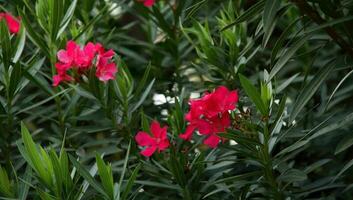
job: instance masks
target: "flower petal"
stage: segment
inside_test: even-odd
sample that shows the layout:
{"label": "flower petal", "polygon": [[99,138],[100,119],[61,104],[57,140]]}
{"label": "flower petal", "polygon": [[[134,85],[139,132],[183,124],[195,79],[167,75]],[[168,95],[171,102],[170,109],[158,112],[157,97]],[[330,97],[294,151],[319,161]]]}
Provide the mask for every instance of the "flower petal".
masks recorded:
{"label": "flower petal", "polygon": [[158,145],[159,152],[160,151],[162,151],[169,147],[170,144],[168,139],[165,139],[161,141]]}
{"label": "flower petal", "polygon": [[220,136],[219,138],[216,134],[211,134],[210,136],[206,138],[203,142],[205,144],[211,148],[215,148],[217,147],[220,140]]}
{"label": "flower petal", "polygon": [[139,131],[135,137],[135,140],[139,146],[149,146],[156,145],[156,143],[154,139],[154,138],[151,137],[148,133],[140,131],[140,133]]}
{"label": "flower petal", "polygon": [[114,63],[109,63],[105,65],[98,65],[96,73],[96,75],[100,81],[107,82],[109,80],[113,80],[115,79],[115,75],[117,71],[116,64]]}
{"label": "flower petal", "polygon": [[155,0],[145,0],[144,3],[144,4],[146,7],[150,7],[153,6],[154,2],[155,4]]}
{"label": "flower petal", "polygon": [[179,135],[180,138],[184,140],[191,140],[192,136],[193,133],[196,127],[195,126],[190,124],[191,125],[188,125],[185,131],[185,133]]}
{"label": "flower petal", "polygon": [[15,17],[8,13],[4,13],[4,16],[10,32],[15,34],[19,31],[20,27],[20,23],[18,19],[15,18]]}
{"label": "flower petal", "polygon": [[158,146],[151,146],[149,147],[148,147],[144,150],[140,152],[143,156],[149,157],[156,151],[157,147]]}
{"label": "flower petal", "polygon": [[161,127],[158,121],[152,121],[150,128],[151,132],[154,136],[155,138],[166,139],[167,137],[167,128],[168,128],[167,126]]}
{"label": "flower petal", "polygon": [[60,50],[59,52],[58,50],[57,56],[59,61],[63,63],[68,64],[72,62],[72,59],[68,54],[66,50]]}
{"label": "flower petal", "polygon": [[66,81],[72,81],[73,79],[72,77],[65,73],[59,73],[58,75],[54,75],[53,78],[53,86],[55,86],[55,87],[59,85],[61,82]]}
{"label": "flower petal", "polygon": [[198,130],[200,133],[201,134],[206,135],[210,134],[214,132],[214,125],[207,121],[203,120],[198,120],[197,122],[197,126]]}

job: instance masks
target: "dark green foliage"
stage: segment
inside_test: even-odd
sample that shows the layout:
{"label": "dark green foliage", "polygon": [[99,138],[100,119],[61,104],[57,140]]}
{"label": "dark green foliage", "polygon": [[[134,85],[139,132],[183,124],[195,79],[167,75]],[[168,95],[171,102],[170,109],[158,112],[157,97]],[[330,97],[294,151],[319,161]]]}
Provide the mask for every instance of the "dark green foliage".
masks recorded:
{"label": "dark green foliage", "polygon": [[[185,199],[189,200],[204,199],[353,199],[352,175],[353,123],[353,3],[349,0],[260,0],[157,0],[153,7],[145,7],[140,0],[14,0],[8,1],[0,0],[0,12],[9,12],[21,18],[21,30],[16,34],[11,34],[4,19],[0,23],[0,199]],[[202,143],[204,136],[195,135],[192,142],[180,140],[179,134],[184,133],[187,125],[185,114],[189,111],[188,99],[212,90],[221,85],[238,92],[240,98],[235,111],[231,112],[232,125],[226,132],[218,134],[225,139],[216,149],[210,149]],[[98,42],[116,52],[115,60],[119,70],[115,79],[104,83],[96,79],[93,71],[79,82],[65,83],[57,87],[52,87],[52,77],[56,72],[57,53],[71,39],[82,45],[88,42]],[[149,126],[153,119],[168,127],[169,148],[148,158],[142,156],[134,138],[138,130],[150,133]]]}

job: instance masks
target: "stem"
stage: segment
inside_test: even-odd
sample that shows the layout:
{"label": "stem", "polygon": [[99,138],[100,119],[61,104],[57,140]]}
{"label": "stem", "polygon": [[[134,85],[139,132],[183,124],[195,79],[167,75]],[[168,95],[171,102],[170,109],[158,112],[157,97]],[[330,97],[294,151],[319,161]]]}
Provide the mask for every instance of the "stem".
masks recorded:
{"label": "stem", "polygon": [[6,168],[8,172],[10,172],[12,167],[11,166],[11,160],[10,156],[11,152],[11,143],[12,139],[13,125],[14,117],[12,111],[12,106],[13,96],[14,95],[10,94],[9,88],[10,82],[8,73],[6,73],[7,81],[8,85],[7,83],[7,130],[4,135],[5,139],[5,148],[3,148],[4,155],[6,163]]}
{"label": "stem", "polygon": [[272,189],[274,194],[274,199],[278,200],[283,199],[283,197],[278,188],[278,186],[273,173],[272,161],[270,153],[268,144],[270,139],[269,127],[268,123],[268,119],[267,117],[264,126],[264,143],[262,151],[264,166],[264,172],[265,180],[268,182]]}
{"label": "stem", "polygon": [[183,194],[184,200],[192,200],[192,198],[190,194],[190,192],[187,187],[184,187],[183,190]]}
{"label": "stem", "polygon": [[[62,110],[61,105],[61,98],[60,96],[56,96],[54,99],[55,101],[58,114],[58,119],[59,125],[61,132],[62,137],[64,136],[65,132],[65,124]],[[49,42],[50,54],[50,61],[52,72],[52,76],[54,76],[56,72],[55,68],[56,56],[56,49],[57,49],[54,43],[50,40]],[[56,95],[59,91],[58,88],[54,88],[54,92]]]}

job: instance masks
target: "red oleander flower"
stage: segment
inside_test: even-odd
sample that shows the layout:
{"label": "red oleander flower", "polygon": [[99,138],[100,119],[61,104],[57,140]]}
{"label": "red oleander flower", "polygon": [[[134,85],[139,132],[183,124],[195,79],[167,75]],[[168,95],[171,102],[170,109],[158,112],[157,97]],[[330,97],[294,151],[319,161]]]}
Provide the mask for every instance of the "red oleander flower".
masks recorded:
{"label": "red oleander flower", "polygon": [[77,65],[81,68],[85,69],[90,67],[92,64],[92,62],[95,57],[97,51],[96,49],[96,45],[91,42],[90,42],[85,46],[84,46],[83,50],[79,49],[77,58],[76,59]]}
{"label": "red oleander flower", "polygon": [[55,65],[58,74],[53,76],[53,86],[58,86],[61,82],[68,81],[68,82],[73,80],[73,78],[67,74],[67,72],[71,67],[70,65],[61,63],[56,63]]}
{"label": "red oleander flower", "polygon": [[204,145],[205,144],[212,148],[216,148],[221,138],[217,134],[225,131],[231,124],[229,111],[235,110],[238,100],[238,96],[237,91],[229,91],[225,86],[219,86],[215,91],[211,93],[207,93],[200,99],[190,101],[190,111],[186,114],[185,118],[189,123],[184,134],[179,135],[179,137],[185,140],[191,140],[193,132],[197,129],[200,134],[208,136],[204,141]]}
{"label": "red oleander flower", "polygon": [[144,4],[146,7],[150,7],[154,5],[153,4],[155,3],[155,0],[144,0]]}
{"label": "red oleander flower", "polygon": [[9,29],[10,33],[14,33],[14,34],[18,33],[18,32],[20,28],[20,20],[16,18],[9,13],[2,13],[4,12],[0,13],[0,22],[3,18],[5,19]]}
{"label": "red oleander flower", "polygon": [[96,75],[100,81],[106,82],[109,80],[114,80],[115,78],[115,74],[117,73],[117,69],[116,64],[112,62],[108,62],[108,60],[106,59],[100,59],[98,63],[97,64]]}
{"label": "red oleander flower", "polygon": [[57,54],[57,57],[60,62],[64,64],[65,64],[70,67],[78,65],[76,63],[76,62],[80,48],[75,42],[70,40],[70,41],[67,42],[66,46],[66,50],[59,50]]}
{"label": "red oleander flower", "polygon": [[[95,44],[90,42],[81,49],[81,47],[73,41],[68,41],[65,49],[58,51],[57,56],[59,62],[55,64],[56,70],[58,74],[53,77],[53,86],[58,86],[61,82],[66,81],[71,81],[75,79],[66,73],[71,69],[75,69],[73,74],[81,75],[92,68],[92,67],[96,67],[96,75],[101,81],[106,82],[111,79],[115,79],[115,75],[117,71],[116,64],[111,60],[115,54],[113,50],[105,51],[104,47],[100,43]],[[96,62],[93,62],[95,58],[96,58]]]}
{"label": "red oleander flower", "polygon": [[72,82],[73,78],[65,73],[66,74],[62,74],[54,75],[53,78],[53,86],[58,86],[61,82],[66,81],[70,82],[71,80]]}
{"label": "red oleander flower", "polygon": [[110,50],[106,51],[105,50],[102,46],[100,43],[96,44],[96,49],[98,53],[97,60],[97,64],[96,75],[98,78],[100,80],[104,82],[115,79],[115,75],[118,70],[117,69],[116,64],[110,61],[114,55],[115,54],[114,51]]}
{"label": "red oleander flower", "polygon": [[164,150],[169,147],[170,143],[167,137],[167,126],[164,126],[162,129],[157,121],[153,121],[151,124],[150,129],[152,136],[151,135],[147,133],[142,131],[138,132],[135,138],[136,141],[139,146],[146,147],[142,152],[141,150],[141,154],[147,157],[150,157],[158,148],[158,152],[160,152]]}

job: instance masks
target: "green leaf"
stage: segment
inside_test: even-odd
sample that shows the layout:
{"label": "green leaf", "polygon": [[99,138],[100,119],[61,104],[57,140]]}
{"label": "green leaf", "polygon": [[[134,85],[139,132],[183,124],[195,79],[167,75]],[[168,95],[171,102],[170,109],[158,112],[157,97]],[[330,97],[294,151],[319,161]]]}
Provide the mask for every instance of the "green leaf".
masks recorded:
{"label": "green leaf", "polygon": [[29,184],[33,175],[31,167],[28,165],[26,168],[24,175],[24,179],[23,180],[20,184],[18,188],[19,192],[18,193],[18,199],[21,200],[25,200],[29,199],[27,197],[29,189]]}
{"label": "green leaf", "polygon": [[153,79],[145,89],[145,90],[139,98],[138,102],[137,103],[133,105],[132,110],[131,108],[130,112],[133,112],[139,108],[144,101],[145,101],[151,90],[155,81],[155,79]]}
{"label": "green leaf", "polygon": [[262,115],[268,115],[268,109],[266,108],[264,103],[261,98],[260,94],[256,89],[246,77],[240,74],[239,75],[240,81],[242,86],[246,93],[250,98],[256,106],[259,111],[260,111]]}
{"label": "green leaf", "polygon": [[60,28],[57,34],[56,39],[58,39],[65,30],[69,24],[69,23],[74,15],[75,9],[77,4],[77,0],[73,0],[70,5],[65,15],[61,21],[60,26]]}
{"label": "green leaf", "polygon": [[56,94],[41,101],[30,106],[20,110],[16,113],[16,115],[20,113],[22,113],[35,108],[45,103],[46,103],[55,98],[58,96],[59,96],[71,90],[72,89],[64,89],[66,90],[62,90],[61,92],[56,93]]}
{"label": "green leaf", "polygon": [[262,18],[264,33],[263,42],[263,46],[265,47],[269,38],[270,34],[271,34],[273,29],[272,27],[274,27],[275,19],[276,14],[281,4],[281,0],[266,0],[265,4]]}
{"label": "green leaf", "polygon": [[99,175],[104,189],[106,193],[109,197],[109,199],[113,200],[115,195],[114,194],[114,185],[112,171],[111,166],[110,164],[106,165],[102,159],[97,153],[96,155],[96,159],[98,170]]}
{"label": "green leaf", "polygon": [[315,32],[323,29],[329,27],[339,24],[340,24],[344,22],[352,21],[353,20],[353,16],[349,15],[347,15],[347,16],[335,19],[331,21],[323,23],[317,26],[307,29],[301,33],[303,34],[307,34]]}
{"label": "green leaf", "polygon": [[176,190],[180,190],[180,187],[176,185],[174,185],[171,183],[165,183],[150,181],[146,180],[148,181],[146,181],[138,180],[134,182],[138,184],[139,184],[153,187],[169,189]]}
{"label": "green leaf", "polygon": [[301,111],[306,104],[312,97],[319,88],[321,85],[331,72],[334,67],[334,63],[330,62],[328,64],[322,67],[322,68],[314,77],[302,90],[299,94],[296,101],[295,102],[289,118],[289,123],[292,123],[293,121],[296,117]]}
{"label": "green leaf", "polygon": [[38,151],[38,150],[28,130],[23,122],[21,122],[21,130],[22,138],[24,145],[24,151],[26,152],[21,152],[21,153],[25,159],[26,158],[30,160],[26,160],[36,172],[44,183],[48,186],[52,186],[52,177],[50,173],[48,166],[52,163],[48,163],[47,159],[43,158],[43,153]]}
{"label": "green leaf", "polygon": [[248,20],[253,19],[258,15],[259,15],[264,8],[265,1],[264,0],[260,0],[262,1],[259,1],[250,8],[248,9],[233,22],[222,28],[221,31],[223,31],[230,28],[231,27],[240,23]]}
{"label": "green leaf", "polygon": [[250,172],[237,175],[233,176],[220,179],[216,180],[213,184],[217,184],[231,182],[238,181],[246,179],[250,177],[255,177],[260,175],[262,173],[259,171],[252,171],[254,172]]}
{"label": "green leaf", "polygon": [[14,195],[12,185],[8,177],[6,170],[0,166],[0,194],[6,195],[4,196],[7,197],[14,197]]}
{"label": "green leaf", "polygon": [[343,118],[339,119],[335,122],[334,123],[332,122],[327,126],[319,130],[309,137],[309,140],[312,140],[316,138],[324,135],[328,133],[344,127],[345,126],[351,124],[351,123],[353,120],[353,113],[351,113],[347,115]]}
{"label": "green leaf", "polygon": [[31,24],[32,24],[27,17],[25,12],[20,9],[18,9],[18,12],[21,17],[21,20],[27,31],[27,33],[31,41],[36,45],[44,52],[47,57],[51,57],[50,56],[49,50],[46,44],[44,39],[37,33],[39,31],[35,31]]}
{"label": "green leaf", "polygon": [[8,90],[9,96],[12,99],[16,92],[19,88],[18,89],[18,84],[20,83],[22,76],[22,65],[19,63],[15,63],[17,64],[13,65],[10,77],[10,81]]}
{"label": "green leaf", "polygon": [[51,29],[50,30],[50,36],[52,41],[55,41],[57,37],[59,28],[60,28],[60,22],[62,18],[64,6],[64,1],[52,0],[48,0],[50,12],[50,16],[48,16],[50,20]]}
{"label": "green leaf", "polygon": [[353,159],[351,160],[347,163],[346,163],[342,169],[340,171],[333,179],[331,182],[331,183],[333,182],[337,179],[345,172],[351,167],[353,166]]}
{"label": "green leaf", "polygon": [[276,127],[280,125],[278,124],[283,122],[282,121],[281,119],[283,115],[285,109],[286,99],[287,101],[287,97],[285,94],[281,99],[279,103],[278,109],[275,120],[274,120],[272,128],[271,126],[272,131],[271,129],[271,134],[273,134],[273,132],[276,128]]}
{"label": "green leaf", "polygon": [[289,153],[299,148],[301,148],[309,142],[309,140],[301,140],[303,141],[298,141],[291,145],[287,147],[281,151],[276,155],[276,157],[281,155]]}
{"label": "green leaf", "polygon": [[299,73],[298,73],[296,74],[295,74],[289,78],[287,79],[276,88],[275,90],[277,94],[280,93],[289,85],[299,76]]}
{"label": "green leaf", "polygon": [[[81,188],[81,192],[78,197],[79,200],[82,199],[82,198],[87,190],[90,184],[88,180],[87,182],[86,178],[81,185],[80,188]],[[98,170],[97,168],[97,164],[95,163],[90,169],[88,173],[91,177],[94,177],[96,174]],[[70,156],[70,160],[72,159],[70,155],[68,156]]]}
{"label": "green leaf", "polygon": [[0,23],[0,40],[2,57],[2,61],[6,70],[9,70],[9,68],[11,64],[11,53],[12,55],[11,48],[12,50],[11,45],[10,34],[5,20],[1,20]]}
{"label": "green leaf", "polygon": [[25,46],[26,36],[26,31],[23,24],[21,24],[19,33],[17,34],[15,43],[14,47],[15,46],[16,51],[12,61],[13,63],[17,63],[22,53]]}
{"label": "green leaf", "polygon": [[69,164],[68,157],[66,152],[62,147],[60,154],[59,160],[61,171],[63,182],[65,188],[72,188],[73,184],[73,181],[70,174],[69,168]]}
{"label": "green leaf", "polygon": [[102,187],[90,174],[85,168],[85,167],[80,164],[75,158],[70,155],[69,154],[69,158],[71,162],[84,179],[98,192],[104,196],[105,198],[109,199],[109,198]]}
{"label": "green leaf", "polygon": [[72,39],[75,41],[88,31],[90,28],[102,18],[107,15],[111,13],[109,12],[108,11],[109,7],[108,3],[107,5],[103,7],[93,19],[86,24],[80,29],[79,34],[78,34]]}
{"label": "green leaf", "polygon": [[174,38],[174,33],[170,25],[166,20],[164,17],[164,16],[156,6],[153,6],[152,9],[153,15],[155,18],[155,22],[170,38]]}
{"label": "green leaf", "polygon": [[141,167],[141,163],[139,163],[135,168],[128,181],[123,191],[121,198],[123,200],[127,200],[128,198],[128,194],[129,194],[136,179],[139,171]]}
{"label": "green leaf", "polygon": [[145,89],[147,81],[148,78],[152,67],[151,63],[149,63],[140,82],[137,87],[135,91],[135,95],[137,95],[141,94],[142,91],[145,91]]}
{"label": "green leaf", "polygon": [[320,160],[306,167],[304,171],[307,175],[308,174],[320,167],[332,161],[332,159],[323,159],[321,160]]}
{"label": "green leaf", "polygon": [[119,184],[120,188],[119,186],[118,196],[118,199],[120,199],[121,188],[122,186],[123,181],[127,167],[127,166],[129,159],[131,146],[131,142],[130,140],[129,144],[126,154],[124,162],[123,169],[122,167],[123,170],[120,176]]}
{"label": "green leaf", "polygon": [[352,136],[349,136],[344,138],[338,143],[338,145],[336,146],[335,155],[340,153],[353,145],[353,138]]}
{"label": "green leaf", "polygon": [[307,42],[307,40],[312,36],[310,35],[306,35],[293,42],[294,44],[285,51],[279,56],[280,58],[276,63],[272,69],[269,76],[269,80],[271,80],[285,65],[295,53],[301,46]]}
{"label": "green leaf", "polygon": [[53,164],[53,170],[55,178],[56,192],[57,194],[61,194],[62,193],[63,183],[63,176],[61,167],[60,162],[58,157],[53,149],[52,148],[49,152],[49,156],[51,161]]}
{"label": "green leaf", "polygon": [[353,70],[352,70],[346,74],[340,81],[337,85],[327,101],[325,108],[326,109],[333,97],[337,91],[343,83],[353,72]]}
{"label": "green leaf", "polygon": [[277,40],[273,48],[272,47],[271,58],[271,66],[273,66],[273,64],[276,58],[278,53],[281,49],[282,48],[285,41],[289,38],[290,34],[292,34],[292,31],[293,27],[303,18],[298,18],[295,20],[293,20],[293,22],[285,28],[281,35],[280,36]]}
{"label": "green leaf", "polygon": [[282,181],[287,183],[291,183],[301,181],[303,181],[307,179],[307,175],[303,171],[296,169],[290,169],[286,171],[277,178],[277,181]]}

